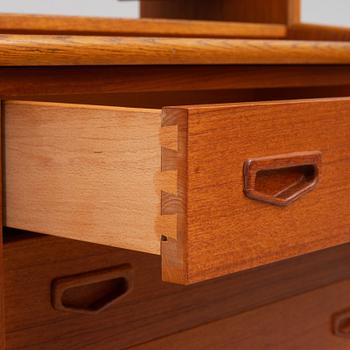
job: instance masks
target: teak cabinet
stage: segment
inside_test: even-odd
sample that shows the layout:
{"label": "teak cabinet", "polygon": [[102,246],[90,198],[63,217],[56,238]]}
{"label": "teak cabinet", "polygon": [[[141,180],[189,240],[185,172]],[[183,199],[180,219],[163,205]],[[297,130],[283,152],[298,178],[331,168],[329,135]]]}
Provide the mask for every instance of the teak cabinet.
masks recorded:
{"label": "teak cabinet", "polygon": [[349,281],[350,241],[350,30],[300,23],[300,2],[295,0],[152,1],[144,0],[141,5],[142,20],[0,14],[0,95],[1,105],[3,242],[0,248],[0,350],[62,350],[231,349],[346,349],[350,347]]}

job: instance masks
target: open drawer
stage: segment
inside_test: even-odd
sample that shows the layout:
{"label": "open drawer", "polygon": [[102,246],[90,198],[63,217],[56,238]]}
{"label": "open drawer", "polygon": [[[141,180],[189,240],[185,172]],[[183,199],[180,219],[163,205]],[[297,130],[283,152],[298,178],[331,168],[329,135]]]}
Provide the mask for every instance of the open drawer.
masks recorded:
{"label": "open drawer", "polygon": [[162,255],[162,279],[175,283],[188,284],[263,265],[276,261],[337,245],[350,241],[350,98],[242,103],[218,105],[167,107],[161,110],[108,107],[54,103],[3,101],[5,217],[5,226]]}

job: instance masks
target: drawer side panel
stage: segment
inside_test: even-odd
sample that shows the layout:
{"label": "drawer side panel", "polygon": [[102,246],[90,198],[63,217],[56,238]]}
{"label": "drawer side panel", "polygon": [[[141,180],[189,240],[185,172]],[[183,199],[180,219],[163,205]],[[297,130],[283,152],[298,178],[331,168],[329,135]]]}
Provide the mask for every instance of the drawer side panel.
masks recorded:
{"label": "drawer side panel", "polygon": [[124,248],[152,253],[160,254],[160,235],[158,231],[160,211],[160,187],[164,185],[159,178],[161,164],[160,130],[160,111],[109,107],[26,102],[6,102],[4,107],[5,115],[4,127],[5,143],[5,170],[6,188],[5,195],[6,205],[5,224],[10,227]]}

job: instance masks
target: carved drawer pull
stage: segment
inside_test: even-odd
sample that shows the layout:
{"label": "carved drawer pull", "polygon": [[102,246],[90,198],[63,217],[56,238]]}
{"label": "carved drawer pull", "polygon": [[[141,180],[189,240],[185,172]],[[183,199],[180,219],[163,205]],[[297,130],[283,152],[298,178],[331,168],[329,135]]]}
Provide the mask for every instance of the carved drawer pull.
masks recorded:
{"label": "carved drawer pull", "polygon": [[333,333],[337,336],[348,338],[350,339],[350,309],[347,310],[336,314],[335,314],[333,318]]}
{"label": "carved drawer pull", "polygon": [[133,273],[130,265],[122,265],[120,266],[71,276],[60,278],[55,280],[52,285],[52,301],[53,307],[57,310],[84,313],[98,313],[105,309],[129,293],[132,288],[133,280]]}
{"label": "carved drawer pull", "polygon": [[247,160],[244,165],[244,191],[248,198],[279,206],[286,206],[314,188],[318,182],[321,162],[321,152],[308,152],[294,153]]}

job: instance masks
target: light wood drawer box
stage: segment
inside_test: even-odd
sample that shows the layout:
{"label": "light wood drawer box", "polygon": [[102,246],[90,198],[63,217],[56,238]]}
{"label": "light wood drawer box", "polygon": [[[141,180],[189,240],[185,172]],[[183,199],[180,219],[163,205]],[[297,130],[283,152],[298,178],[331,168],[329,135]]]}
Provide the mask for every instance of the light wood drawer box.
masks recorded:
{"label": "light wood drawer box", "polygon": [[[331,284],[350,277],[348,265],[350,254],[350,244],[348,244],[280,262],[256,269],[189,286],[181,286],[162,282],[160,276],[161,260],[159,256],[50,236],[42,236],[17,240],[18,233],[11,231],[6,236],[4,248],[6,335],[7,350],[40,350],[48,347],[52,350],[74,349],[79,350],[112,350],[123,349],[226,318],[230,318],[259,307]],[[73,309],[84,303],[85,307],[97,305],[94,298],[115,293],[113,285],[101,283],[98,289],[86,283],[86,288],[79,288],[80,281],[92,273],[99,275],[105,271],[114,271],[114,278],[118,278],[118,267],[130,266],[132,272],[129,279],[130,288],[123,295],[117,292],[122,285],[117,285],[115,302],[99,312],[85,312]],[[333,295],[323,300],[325,307],[320,314],[323,322],[326,309],[329,316],[350,307],[350,302],[346,296],[347,289],[341,288],[340,298]],[[58,304],[54,286],[61,286],[68,278],[70,282],[68,293],[62,300],[67,309],[53,307]],[[309,308],[321,305],[318,298]],[[255,330],[262,325],[251,320]],[[224,334],[224,338],[230,339],[228,334]],[[27,232],[24,237],[31,237]],[[327,329],[326,338],[330,337]],[[274,321],[270,318],[269,325]],[[252,331],[252,337],[257,335]]]}
{"label": "light wood drawer box", "polygon": [[5,172],[5,222],[6,226],[161,255],[163,280],[186,284],[205,280],[333,246],[350,241],[350,118],[350,98],[270,102],[260,102],[214,105],[167,107],[161,110],[11,101],[3,103]]}

